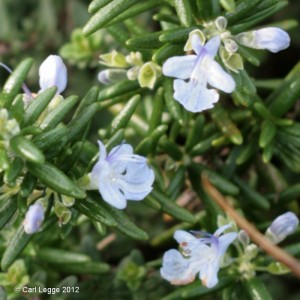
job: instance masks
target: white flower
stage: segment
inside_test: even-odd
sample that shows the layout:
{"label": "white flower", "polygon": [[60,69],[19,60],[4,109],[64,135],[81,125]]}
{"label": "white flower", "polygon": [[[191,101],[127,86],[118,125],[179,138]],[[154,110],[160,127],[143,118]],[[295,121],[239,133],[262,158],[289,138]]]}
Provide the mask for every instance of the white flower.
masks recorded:
{"label": "white flower", "polygon": [[232,226],[226,225],[218,229],[213,235],[206,233],[204,238],[197,238],[193,235],[185,231],[179,230],[175,232],[174,237],[180,245],[183,255],[179,251],[172,249],[165,253],[163,259],[163,266],[160,271],[162,277],[175,285],[180,285],[187,284],[193,281],[198,273],[203,284],[209,288],[211,288],[218,283],[218,279],[217,275],[220,267],[221,260],[227,249],[237,236],[237,232],[232,232],[224,234],[221,237],[222,232]]}
{"label": "white flower", "polygon": [[278,52],[287,48],[290,44],[290,38],[287,32],[279,28],[273,27],[268,27],[262,29],[246,32],[241,33],[236,36],[237,41],[241,44],[251,48],[258,49],[266,49],[274,53]]}
{"label": "white flower", "polygon": [[89,175],[90,177],[90,185],[89,189],[98,189],[104,201],[119,209],[124,209],[127,204],[127,200],[143,200],[152,190],[152,185],[154,181],[154,171],[148,167],[145,157],[133,154],[133,148],[128,144],[122,144],[113,148],[107,156],[106,150],[102,142],[98,141],[100,152],[99,160],[98,161]]}
{"label": "white flower", "polygon": [[38,231],[44,219],[44,209],[42,204],[38,202],[37,202],[32,205],[29,208],[26,214],[25,218],[23,222],[24,230],[27,234],[32,234]]}
{"label": "white flower", "polygon": [[292,234],[297,228],[299,224],[299,220],[295,214],[291,212],[286,212],[275,219],[267,230],[266,232],[266,236],[273,242],[277,244],[278,243],[285,239],[288,235]]}
{"label": "white flower", "polygon": [[61,94],[64,90],[66,88],[67,82],[67,69],[60,56],[54,55],[49,55],[43,62],[40,66],[39,71],[39,78],[40,76],[39,82],[41,90],[42,91],[50,87],[56,86],[57,88],[57,94]]}
{"label": "white flower", "polygon": [[[203,46],[198,35],[194,34],[192,37],[192,47],[196,55],[177,56],[169,58],[163,65],[163,74],[167,76],[178,78],[179,79],[174,80],[174,98],[184,106],[188,111],[195,112],[200,112],[204,110],[212,108],[219,98],[219,93],[213,89],[208,89],[207,85],[209,85],[230,94],[235,88],[235,83],[232,77],[222,69],[222,68],[214,59],[220,45],[220,37],[216,36],[212,38]],[[184,81],[188,79],[190,80],[188,82]]]}

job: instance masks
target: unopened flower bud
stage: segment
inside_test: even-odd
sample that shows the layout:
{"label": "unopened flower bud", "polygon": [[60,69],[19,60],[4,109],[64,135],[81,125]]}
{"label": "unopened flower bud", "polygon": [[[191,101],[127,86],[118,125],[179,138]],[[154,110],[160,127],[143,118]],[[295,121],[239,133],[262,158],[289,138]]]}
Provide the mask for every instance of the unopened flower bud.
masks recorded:
{"label": "unopened flower bud", "polygon": [[32,205],[29,208],[26,214],[25,218],[23,222],[24,230],[27,234],[32,234],[38,231],[44,219],[44,209],[42,204],[38,202],[37,202]]}
{"label": "unopened flower bud", "polygon": [[279,28],[273,27],[265,28],[253,31],[245,32],[241,33],[236,36],[237,41],[241,44],[251,48],[258,49],[266,49],[274,53],[278,52],[287,48],[290,44],[290,38],[287,32]]}
{"label": "unopened flower bud", "polygon": [[288,235],[292,234],[296,229],[299,223],[299,220],[295,214],[291,212],[288,212],[281,215],[274,220],[271,225],[266,231],[266,235],[270,240],[276,244],[280,242],[285,239]]}
{"label": "unopened flower bud", "polygon": [[111,83],[118,82],[118,81],[126,78],[126,70],[122,69],[108,69],[101,71],[98,75],[98,79],[101,83],[106,85]]}
{"label": "unopened flower bud", "polygon": [[51,55],[47,57],[47,59],[40,65],[39,72],[39,78],[40,76],[39,82],[41,90],[42,91],[50,87],[56,86],[57,88],[57,94],[59,94],[63,92],[66,87],[67,83],[67,69],[60,56],[55,55]]}

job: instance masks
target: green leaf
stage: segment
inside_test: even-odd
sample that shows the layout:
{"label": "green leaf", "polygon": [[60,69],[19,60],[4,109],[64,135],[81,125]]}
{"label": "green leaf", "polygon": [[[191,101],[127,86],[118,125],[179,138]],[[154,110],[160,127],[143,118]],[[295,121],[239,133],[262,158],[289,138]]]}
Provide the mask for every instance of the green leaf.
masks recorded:
{"label": "green leaf", "polygon": [[296,183],[296,184],[291,185],[284,189],[279,195],[279,202],[282,203],[287,203],[292,201],[298,198],[299,198],[300,194],[300,183]]}
{"label": "green leaf", "polygon": [[85,129],[92,120],[94,116],[101,108],[101,107],[100,103],[93,103],[88,106],[83,110],[74,118],[68,123],[67,127],[69,131],[68,135],[66,136],[65,143],[67,143],[73,141],[79,134],[81,132]]}
{"label": "green leaf", "polygon": [[236,23],[241,20],[242,20],[248,16],[253,14],[253,9],[263,0],[254,0],[250,1],[240,1],[238,5],[236,6],[234,11],[229,13],[226,13],[225,16],[227,20],[229,25],[232,25]]}
{"label": "green leaf", "polygon": [[163,94],[163,89],[161,86],[156,92],[154,96],[153,103],[153,105],[150,119],[149,124],[149,133],[153,132],[161,123],[162,116],[164,107]]}
{"label": "green leaf", "polygon": [[203,296],[215,293],[216,292],[223,289],[233,283],[235,279],[234,277],[228,277],[230,276],[226,277],[220,278],[218,284],[212,288],[208,288],[204,286],[203,287],[197,278],[195,282],[194,282],[184,287],[180,287],[175,291],[163,298],[161,299],[164,300],[171,300],[188,299],[196,297],[198,298]]}
{"label": "green leaf", "polygon": [[270,208],[270,204],[268,200],[255,190],[252,188],[245,182],[236,176],[234,177],[234,181],[239,187],[243,196],[244,197],[255,207],[259,209],[266,210],[267,210]]}
{"label": "green leaf", "polygon": [[250,298],[250,299],[261,300],[272,300],[272,298],[265,286],[259,278],[255,277],[252,278],[248,280],[244,280],[243,282],[243,285],[246,291]]}
{"label": "green leaf", "polygon": [[276,134],[276,127],[272,121],[265,121],[262,125],[261,132],[259,138],[259,146],[262,148],[264,148],[270,144],[274,138]]}
{"label": "green leaf", "polygon": [[33,59],[29,58],[24,60],[17,66],[13,72],[8,78],[5,83],[2,90],[4,102],[2,105],[0,102],[0,106],[4,106],[8,109],[11,105],[13,100],[19,92],[20,89],[25,80],[30,69],[33,63]]}
{"label": "green leaf", "polygon": [[[283,8],[288,5],[288,1],[280,1],[275,4],[271,6],[268,6],[268,8],[263,9],[258,5],[255,10],[258,13],[252,14],[248,17],[249,18],[243,19],[243,23],[236,25],[232,26],[230,29],[231,33],[235,34],[238,33],[245,31],[253,27],[258,23],[267,18],[275,14],[275,13]],[[263,1],[266,2],[268,1]]]}
{"label": "green leaf", "polygon": [[69,132],[68,128],[64,125],[61,125],[49,131],[47,131],[35,136],[33,139],[33,141],[38,148],[46,152],[49,148],[61,143],[63,139],[68,133]]}
{"label": "green leaf", "polygon": [[45,130],[50,130],[56,127],[66,116],[72,109],[78,101],[78,97],[76,96],[70,96],[58,104],[54,109],[50,111],[42,122],[40,126]]}
{"label": "green leaf", "polygon": [[152,58],[156,63],[161,64],[168,58],[174,56],[180,55],[184,55],[183,45],[176,45],[169,43],[167,43],[154,52]]}
{"label": "green leaf", "polygon": [[183,155],[183,154],[177,143],[171,141],[166,137],[162,139],[161,139],[159,143],[160,148],[167,154],[175,160],[179,161],[182,159]]}
{"label": "green leaf", "polygon": [[85,192],[80,188],[66,175],[52,164],[48,163],[43,164],[39,165],[31,163],[28,163],[27,165],[30,172],[49,188],[59,193],[72,197],[79,199],[82,199],[86,197]]}
{"label": "green leaf", "polygon": [[174,175],[171,179],[168,187],[166,191],[167,195],[174,199],[179,194],[181,190],[184,186],[185,182],[186,168],[186,166],[181,165],[176,171]]}
{"label": "green leaf", "polygon": [[87,36],[93,33],[107,24],[113,19],[133,5],[139,1],[137,0],[112,0],[106,5],[99,9],[86,24],[83,29],[83,33],[86,37]]}
{"label": "green leaf", "polygon": [[26,160],[36,164],[40,164],[44,163],[45,159],[44,155],[43,154],[40,149],[36,147],[36,146],[33,142],[26,138],[21,136],[14,136],[10,141],[10,146],[11,148],[17,155]]}
{"label": "green leaf", "polygon": [[108,26],[118,23],[125,20],[133,17],[144,12],[148,11],[153,8],[162,4],[162,1],[160,0],[153,0],[149,1],[141,1],[140,3],[136,3],[126,10],[122,12],[110,21],[107,25]]}
{"label": "green leaf", "polygon": [[173,80],[169,79],[165,79],[163,84],[164,90],[164,96],[166,105],[168,110],[170,114],[178,123],[182,125],[183,123],[183,115],[182,108],[178,102],[174,99],[173,94]]}
{"label": "green leaf", "polygon": [[156,147],[157,144],[160,138],[164,135],[168,128],[167,125],[160,125],[154,130],[153,131],[150,135],[145,138],[139,143],[135,149],[135,152],[141,155],[147,155],[152,152],[155,151]]}
{"label": "green leaf", "polygon": [[221,134],[219,133],[215,133],[208,137],[209,138],[204,139],[193,147],[190,152],[190,155],[193,156],[201,155],[205,153],[213,147],[212,142],[213,144],[213,141],[221,136]]}
{"label": "green leaf", "polygon": [[191,126],[189,126],[187,134],[187,137],[185,146],[188,152],[197,142],[198,142],[202,135],[203,130],[205,123],[205,118],[203,114],[200,114],[193,122]]}
{"label": "green leaf", "polygon": [[[202,29],[202,27],[198,26],[191,26],[193,27],[183,28],[179,28],[166,30],[160,33],[159,37],[159,41],[163,43],[179,43],[183,44],[187,41],[189,37],[189,33],[197,29]],[[182,50],[184,47],[184,45],[182,45]]]}
{"label": "green leaf", "polygon": [[56,93],[57,89],[56,87],[50,87],[39,94],[36,98],[31,101],[28,107],[25,112],[24,118],[22,123],[22,127],[28,126],[34,124],[35,121],[39,118],[42,113],[46,108],[50,102],[54,97]]}
{"label": "green leaf", "polygon": [[[93,220],[104,224],[108,226],[117,226],[117,222],[109,211],[98,201],[98,202],[94,201],[88,197],[83,201],[76,201],[74,207],[81,213]],[[100,194],[98,197],[100,198]]]}
{"label": "green leaf", "polygon": [[98,101],[101,101],[119,96],[131,92],[138,90],[140,87],[139,83],[136,81],[135,81],[126,80],[119,82],[111,86],[109,86],[101,90],[98,95]]}
{"label": "green leaf", "polygon": [[141,50],[146,49],[144,50],[151,49],[156,49],[160,48],[163,44],[159,39],[160,36],[162,32],[158,31],[159,32],[154,32],[146,34],[141,35],[130,39],[126,41],[126,45],[130,48],[134,50]]}
{"label": "green leaf", "polygon": [[243,143],[243,137],[241,133],[232,120],[231,120],[229,115],[225,109],[224,109],[220,106],[215,106],[211,114],[212,118],[221,131],[229,138],[232,143],[239,145]]}
{"label": "green leaf", "polygon": [[112,1],[110,0],[94,0],[89,4],[88,11],[90,13],[94,13],[100,9],[101,8],[108,4],[108,3]]}
{"label": "green leaf", "polygon": [[106,273],[110,270],[110,266],[108,265],[109,264],[92,261],[90,262],[71,264],[57,264],[53,265],[54,268],[59,270],[63,273],[74,274],[88,274],[86,275],[94,274],[96,275]]}
{"label": "green leaf", "polygon": [[161,210],[165,212],[177,219],[186,222],[194,224],[196,221],[196,219],[193,214],[192,214],[187,210],[183,208],[178,205],[167,196],[161,192],[153,189],[152,193],[147,197],[154,197],[161,205]]}
{"label": "green leaf", "polygon": [[4,200],[6,201],[2,201],[0,209],[0,230],[2,229],[11,218],[13,216],[17,209],[17,200],[15,196],[13,197],[9,197],[11,198]]}
{"label": "green leaf", "polygon": [[124,128],[126,127],[132,116],[137,108],[137,107],[140,102],[140,95],[135,95],[129,100],[118,114],[113,120],[111,124],[110,133],[112,135],[118,131],[119,129]]}
{"label": "green leaf", "polygon": [[267,102],[269,104],[269,108],[272,115],[276,117],[280,117],[287,113],[295,104],[298,100],[300,95],[300,61],[295,66],[290,72],[284,80],[282,84],[268,97]]}
{"label": "green leaf", "polygon": [[97,101],[97,99],[100,89],[98,86],[94,86],[88,91],[84,97],[79,103],[73,116],[73,118],[76,118],[78,114],[79,113],[83,110],[88,106],[93,103]]}
{"label": "green leaf", "polygon": [[193,19],[192,18],[192,9],[190,5],[189,1],[185,0],[175,0],[174,3],[176,11],[177,14],[181,24],[184,26],[189,27],[192,23]]}
{"label": "green leaf", "polygon": [[3,257],[2,255],[1,266],[2,270],[7,271],[7,270],[20,254],[29,242],[32,237],[32,235],[26,234],[24,231],[23,224],[20,224],[17,230],[14,235],[11,239],[8,246],[7,247],[4,252]]}
{"label": "green leaf", "polygon": [[117,227],[119,231],[128,236],[134,239],[141,240],[146,240],[149,238],[147,233],[141,229],[136,226],[122,210],[119,210],[113,207],[105,202],[103,202],[103,207],[107,209],[109,212],[114,218],[117,223]]}
{"label": "green leaf", "polygon": [[14,186],[16,183],[16,178],[20,176],[23,169],[24,163],[22,159],[18,157],[16,157],[9,166],[4,175],[4,182],[8,183],[10,185]]}
{"label": "green leaf", "polygon": [[206,21],[210,21],[212,19],[213,15],[213,1],[201,0],[196,0],[197,7],[198,9],[198,13],[197,17]]}
{"label": "green leaf", "polygon": [[20,196],[23,198],[27,198],[32,192],[34,189],[36,185],[37,179],[29,172],[28,171],[25,175],[21,184]]}
{"label": "green leaf", "polygon": [[79,253],[64,250],[53,248],[42,248],[37,251],[37,257],[41,259],[42,261],[53,264],[79,264],[89,262],[92,260],[89,256]]}

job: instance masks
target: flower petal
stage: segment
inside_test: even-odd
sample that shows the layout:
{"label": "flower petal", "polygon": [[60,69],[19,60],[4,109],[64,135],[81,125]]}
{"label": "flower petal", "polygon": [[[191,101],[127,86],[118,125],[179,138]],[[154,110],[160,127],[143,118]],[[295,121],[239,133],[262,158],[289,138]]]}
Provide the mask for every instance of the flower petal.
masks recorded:
{"label": "flower petal", "polygon": [[221,42],[220,38],[218,35],[212,38],[206,43],[204,47],[206,51],[210,54],[211,58],[214,58],[216,55],[220,46],[220,42]]}
{"label": "flower petal", "polygon": [[203,49],[203,45],[200,38],[198,34],[193,34],[191,37],[191,42],[193,51],[198,55],[200,54],[202,49]]}
{"label": "flower petal", "polygon": [[181,230],[177,230],[174,234],[174,238],[179,244],[183,251],[184,255],[191,256],[193,256],[200,246],[201,242],[194,236],[188,232]]}
{"label": "flower petal", "polygon": [[212,262],[209,262],[204,265],[202,265],[202,267],[200,271],[200,278],[203,284],[204,285],[208,288],[212,288],[213,287],[218,283],[218,279],[217,275],[219,270],[219,262],[217,259]]}
{"label": "flower petal", "polygon": [[224,225],[219,228],[215,231],[213,235],[216,237],[218,237],[226,230],[233,227],[232,226],[231,224],[227,224],[225,225]]}
{"label": "flower petal", "polygon": [[229,245],[236,239],[238,235],[237,232],[232,232],[225,234],[220,237],[219,238],[218,252],[219,256],[223,256],[226,251]]}
{"label": "flower petal", "polygon": [[98,141],[99,149],[100,153],[99,157],[99,161],[101,161],[105,159],[107,155],[106,149],[103,143],[99,140]]}
{"label": "flower petal", "polygon": [[[97,163],[97,169],[95,174],[91,173],[92,181],[98,180],[98,188],[103,200],[115,207],[119,209],[124,209],[127,203],[124,194],[120,190],[116,184],[116,178],[114,178],[115,174],[110,165],[106,160]],[[95,176],[94,179],[92,176]]]}
{"label": "flower petal", "polygon": [[212,60],[211,59],[207,65],[209,72],[207,72],[208,79],[208,83],[213,87],[223,91],[227,93],[230,93],[234,91],[235,87],[235,82],[231,76],[223,70],[223,68],[216,62]]}
{"label": "flower petal", "polygon": [[39,78],[40,87],[42,91],[50,87],[56,86],[57,88],[57,94],[59,94],[63,92],[66,87],[67,83],[67,70],[60,56],[55,55],[51,55],[47,57],[47,58],[40,66],[39,70],[39,74],[40,80]]}
{"label": "flower petal", "polygon": [[161,269],[160,270],[161,276],[165,279],[169,281],[174,285],[187,284],[191,282],[195,279],[195,273],[192,272],[190,268],[189,260],[183,258],[180,252],[174,249],[171,249],[164,254],[163,259],[163,265]]}
{"label": "flower petal", "polygon": [[181,79],[188,79],[190,76],[192,72],[197,59],[197,55],[188,55],[186,56],[177,56],[167,59],[163,66],[162,71],[165,76],[173,77]]}
{"label": "flower petal", "polygon": [[[202,82],[195,84],[192,81],[186,82],[182,80],[178,79],[174,81],[174,88],[175,92],[174,94],[174,98],[185,107],[188,111],[195,112],[200,112],[207,109],[213,108],[213,104],[217,102],[219,98],[219,94],[214,90],[206,88],[206,82]],[[201,79],[205,81],[205,78]]]}
{"label": "flower petal", "polygon": [[117,187],[113,185],[106,182],[101,182],[103,181],[99,182],[99,191],[104,201],[105,201],[111,205],[118,209],[125,209],[127,205],[127,202],[125,197]]}
{"label": "flower petal", "polygon": [[271,27],[267,27],[269,28],[265,28],[258,30],[257,30],[253,33],[255,34],[254,45],[256,49],[266,49],[274,53],[276,53],[289,47],[290,43],[290,38],[288,34],[283,30],[279,28]]}

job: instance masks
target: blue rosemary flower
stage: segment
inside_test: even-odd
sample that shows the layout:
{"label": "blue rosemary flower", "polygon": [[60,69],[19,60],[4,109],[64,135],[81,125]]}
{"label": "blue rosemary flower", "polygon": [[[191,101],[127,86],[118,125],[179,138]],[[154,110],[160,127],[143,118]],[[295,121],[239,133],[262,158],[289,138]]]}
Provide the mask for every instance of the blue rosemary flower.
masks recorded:
{"label": "blue rosemary flower", "polygon": [[[204,110],[212,108],[219,98],[219,93],[214,89],[209,89],[207,85],[231,94],[235,88],[235,83],[232,77],[222,69],[222,68],[214,59],[218,51],[220,44],[220,37],[216,36],[212,38],[203,46],[198,35],[194,34],[191,39],[192,49],[196,54],[191,55],[171,57],[163,64],[163,74],[167,76],[178,78],[179,79],[174,80],[174,99],[183,105],[188,111],[195,112],[200,112]],[[186,79],[190,79],[186,83]]]}
{"label": "blue rosemary flower", "polygon": [[206,287],[211,288],[218,283],[218,279],[217,275],[220,267],[221,261],[229,245],[234,241],[237,236],[237,232],[232,232],[221,235],[225,230],[232,226],[230,225],[221,226],[214,234],[204,233],[200,233],[205,236],[202,238],[197,238],[192,234],[185,231],[179,230],[175,232],[174,237],[179,244],[182,251],[182,255],[178,250],[172,249],[165,253],[163,259],[163,265],[160,271],[163,278],[175,285],[183,285],[193,282],[198,272],[202,282]]}
{"label": "blue rosemary flower", "polygon": [[127,200],[132,200],[139,201],[144,199],[152,190],[152,185],[154,181],[154,174],[153,170],[149,168],[145,157],[133,154],[133,148],[128,144],[121,144],[113,148],[107,156],[105,147],[101,141],[98,141],[100,152],[99,159],[89,176],[90,178],[90,185],[89,189],[98,189],[104,201],[119,209],[124,209],[127,204]]}

